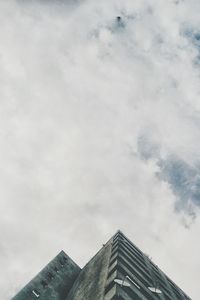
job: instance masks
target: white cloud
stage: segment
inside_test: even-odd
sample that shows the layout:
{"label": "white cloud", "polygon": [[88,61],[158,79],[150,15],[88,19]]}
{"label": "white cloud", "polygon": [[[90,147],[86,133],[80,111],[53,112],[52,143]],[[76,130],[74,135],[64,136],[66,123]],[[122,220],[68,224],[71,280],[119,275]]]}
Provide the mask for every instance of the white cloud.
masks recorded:
{"label": "white cloud", "polygon": [[[198,299],[199,291],[198,277],[200,244],[197,239],[199,232],[199,216],[198,205],[194,207],[196,218],[194,223],[185,211],[178,213],[173,209],[178,197],[168,181],[160,180],[157,174],[160,170],[157,159],[167,162],[172,155],[193,168],[199,163],[199,111],[199,67],[197,63],[199,54],[198,44],[193,39],[199,28],[199,1],[122,0],[100,1],[28,1],[12,1],[0,2],[0,67],[0,148],[1,166],[0,170],[1,244],[1,261],[5,274],[1,284],[1,299],[8,299],[30,279],[62,248],[80,264],[85,263],[96,250],[119,228],[144,250],[150,254],[162,269],[194,299]],[[144,160],[138,150],[138,140],[145,135],[153,147],[150,159]],[[122,27],[117,20],[116,16],[121,16]]]}

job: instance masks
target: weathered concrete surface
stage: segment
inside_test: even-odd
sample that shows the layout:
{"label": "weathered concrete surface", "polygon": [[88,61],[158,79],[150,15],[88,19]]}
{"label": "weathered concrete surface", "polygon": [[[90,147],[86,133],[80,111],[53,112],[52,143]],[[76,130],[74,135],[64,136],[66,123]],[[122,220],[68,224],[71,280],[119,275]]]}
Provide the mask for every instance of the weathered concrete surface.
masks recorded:
{"label": "weathered concrete surface", "polygon": [[73,284],[75,280],[78,276],[81,270],[78,265],[76,265],[74,261],[62,251],[44,268],[44,269],[23,288],[12,300],[30,300],[34,299],[48,300],[52,299],[53,300],[65,300],[67,295]]}
{"label": "weathered concrete surface", "polygon": [[72,289],[66,299],[67,300],[104,300],[104,293],[107,277],[110,258],[111,252],[111,248],[112,246],[110,241],[98,252],[82,270],[79,275],[72,288]]}

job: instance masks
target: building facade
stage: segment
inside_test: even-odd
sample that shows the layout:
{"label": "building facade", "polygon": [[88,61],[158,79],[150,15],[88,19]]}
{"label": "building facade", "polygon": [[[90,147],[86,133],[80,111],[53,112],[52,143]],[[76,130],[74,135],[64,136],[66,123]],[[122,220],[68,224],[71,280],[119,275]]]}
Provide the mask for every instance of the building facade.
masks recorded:
{"label": "building facade", "polygon": [[119,230],[100,250],[86,265],[82,270],[62,251],[57,257],[53,260],[28,284],[11,300],[26,300],[30,299],[49,300],[130,300],[154,300],[158,299],[167,300],[192,300],[167,276],[139,249]]}

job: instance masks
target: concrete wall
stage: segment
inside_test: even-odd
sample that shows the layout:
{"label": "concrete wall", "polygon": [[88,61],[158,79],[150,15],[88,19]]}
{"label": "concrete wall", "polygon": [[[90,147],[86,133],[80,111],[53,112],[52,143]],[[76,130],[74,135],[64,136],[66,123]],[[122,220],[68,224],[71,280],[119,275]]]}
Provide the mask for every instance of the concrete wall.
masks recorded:
{"label": "concrete wall", "polygon": [[42,271],[21,290],[12,300],[37,300],[35,299],[44,300],[51,300],[49,299],[58,300],[65,300],[68,293],[79,274],[81,269],[76,265],[74,261],[62,251],[42,270]]}
{"label": "concrete wall", "polygon": [[82,270],[74,284],[72,289],[66,299],[67,300],[81,300],[85,299],[90,300],[104,300],[104,291],[107,278],[108,268],[110,259],[111,251],[111,242],[108,242],[89,262]]}

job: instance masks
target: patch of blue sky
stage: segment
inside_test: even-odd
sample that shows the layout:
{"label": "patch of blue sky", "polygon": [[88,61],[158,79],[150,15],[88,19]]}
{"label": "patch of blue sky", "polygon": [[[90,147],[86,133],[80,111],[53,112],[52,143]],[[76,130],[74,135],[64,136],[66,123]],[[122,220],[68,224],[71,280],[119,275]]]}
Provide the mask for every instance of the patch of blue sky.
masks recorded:
{"label": "patch of blue sky", "polygon": [[199,66],[200,62],[200,29],[187,27],[186,29],[185,27],[181,34],[185,37],[186,37],[189,42],[190,45],[196,49],[196,56],[194,62],[194,64]]}
{"label": "patch of blue sky", "polygon": [[183,210],[193,217],[195,216],[194,208],[200,207],[200,162],[196,162],[196,165],[191,165],[182,159],[181,159],[175,155],[169,155],[165,158],[162,158],[160,154],[159,146],[154,142],[146,136],[141,136],[138,140],[138,150],[140,157],[144,160],[155,159],[156,163],[159,168],[156,175],[159,179],[168,183],[175,196],[177,200],[175,206],[176,211],[180,211]]}
{"label": "patch of blue sky", "polygon": [[186,209],[191,206],[191,203],[196,206],[200,206],[200,165],[198,164],[195,166],[191,166],[186,162],[174,156],[170,156],[165,160],[159,160],[158,164],[161,170],[157,174],[160,179],[165,181],[169,183],[172,189],[178,200],[176,204],[177,210]]}

